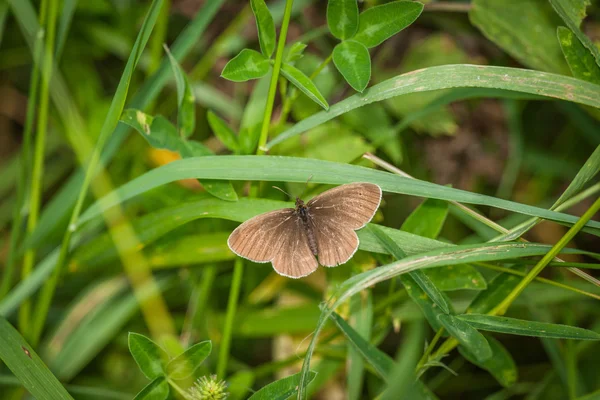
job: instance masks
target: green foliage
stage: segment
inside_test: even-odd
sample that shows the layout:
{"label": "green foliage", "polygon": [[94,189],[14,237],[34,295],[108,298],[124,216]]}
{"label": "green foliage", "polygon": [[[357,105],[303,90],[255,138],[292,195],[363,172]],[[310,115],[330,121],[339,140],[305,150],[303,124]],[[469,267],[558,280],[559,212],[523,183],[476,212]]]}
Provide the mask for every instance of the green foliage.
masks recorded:
{"label": "green foliage", "polygon": [[363,44],[368,48],[376,47],[414,22],[419,16],[424,8],[422,3],[410,1],[396,1],[369,8],[359,15],[359,24],[357,32],[352,39]]}
{"label": "green foliage", "polygon": [[224,78],[236,82],[242,82],[263,77],[269,72],[270,64],[270,60],[261,54],[253,50],[247,49],[243,49],[237,56],[230,60],[224,68],[221,75]]}
{"label": "green foliage", "polygon": [[371,62],[368,50],[362,43],[353,40],[349,40],[340,43],[333,49],[333,62],[344,78],[356,91],[361,92],[365,89],[370,79],[371,71]]}
{"label": "green foliage", "polygon": [[[598,281],[589,270],[598,268],[600,223],[589,218],[600,209],[598,174],[600,167],[600,51],[588,33],[599,29],[597,6],[586,0],[483,0],[440,2],[331,0],[208,1],[197,11],[177,2],[100,2],[8,0],[0,3],[0,53],[5,103],[0,170],[0,316],[0,397],[150,399],[270,399],[327,397],[332,389],[350,400],[447,397],[490,398],[590,399],[598,393]],[[333,186],[358,181],[377,183],[384,192],[379,212],[358,234],[358,251],[344,266],[319,269],[307,279],[291,280],[275,275],[270,265],[242,260],[228,248],[228,237],[237,224],[264,213],[292,206],[297,195],[306,201]]]}
{"label": "green foliage", "polygon": [[251,0],[250,2],[252,10],[256,20],[259,41],[262,54],[267,58],[271,57],[275,49],[276,41],[276,35],[274,22],[270,12],[265,3],[264,0]]}

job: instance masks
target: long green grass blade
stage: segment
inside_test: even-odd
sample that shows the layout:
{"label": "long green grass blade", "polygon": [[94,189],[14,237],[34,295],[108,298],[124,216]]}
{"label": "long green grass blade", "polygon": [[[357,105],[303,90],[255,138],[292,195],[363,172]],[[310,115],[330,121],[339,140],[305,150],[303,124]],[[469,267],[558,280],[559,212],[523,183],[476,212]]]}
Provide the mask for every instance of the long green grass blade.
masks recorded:
{"label": "long green grass blade", "polygon": [[[572,224],[578,221],[577,217],[479,194],[464,191],[358,166],[330,162],[319,160],[288,157],[262,156],[207,156],[176,161],[150,171],[126,184],[93,204],[79,219],[79,225],[97,216],[103,211],[151,189],[173,181],[190,178],[303,182],[310,176],[313,183],[340,184],[363,181],[377,184],[386,192],[441,199],[490,206],[564,223]],[[595,229],[589,231],[599,235],[600,223],[592,221],[585,226]]]}
{"label": "long green grass blade", "polygon": [[302,133],[347,112],[367,104],[411,93],[461,87],[473,87],[502,89],[560,99],[600,108],[600,86],[566,76],[531,70],[504,67],[465,65],[459,64],[432,67],[410,72],[387,80],[371,87],[360,94],[354,95],[331,106],[328,111],[323,111],[301,121],[272,140],[266,145],[267,150],[291,137]]}
{"label": "long green grass blade", "polygon": [[0,359],[4,362],[20,381],[25,388],[37,399],[42,400],[56,400],[73,399],[70,395],[31,347],[11,324],[5,319],[0,316]]}

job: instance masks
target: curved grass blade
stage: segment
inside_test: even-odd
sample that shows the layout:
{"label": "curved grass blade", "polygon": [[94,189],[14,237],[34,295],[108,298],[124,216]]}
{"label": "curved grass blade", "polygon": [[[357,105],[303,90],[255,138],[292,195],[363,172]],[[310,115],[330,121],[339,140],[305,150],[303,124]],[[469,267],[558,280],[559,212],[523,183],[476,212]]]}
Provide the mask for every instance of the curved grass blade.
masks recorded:
{"label": "curved grass blade", "polygon": [[42,400],[56,400],[73,399],[70,395],[30,346],[12,325],[5,319],[0,316],[0,358],[20,381],[25,388],[37,399]]}
{"label": "curved grass blade", "polygon": [[538,71],[514,68],[489,66],[479,66],[462,64],[432,67],[414,71],[394,77],[369,88],[359,95],[354,95],[339,102],[329,108],[328,112],[320,112],[301,121],[282,133],[265,145],[267,149],[293,136],[297,135],[347,112],[367,104],[406,94],[452,88],[465,87],[491,88],[509,90],[565,100],[600,108],[600,86],[570,77]]}
{"label": "curved grass blade", "polygon": [[[378,184],[383,191],[490,206],[564,223],[573,224],[578,221],[577,217],[536,207],[429,183],[363,167],[320,160],[286,157],[264,156],[208,156],[196,158],[190,158],[176,161],[150,171],[139,177],[132,180],[96,202],[81,215],[79,224],[98,216],[102,211],[158,186],[178,180],[190,178],[236,180],[250,180],[304,182],[311,175],[313,183],[340,184],[363,181]],[[586,224],[590,233],[599,234],[600,222],[591,221]]]}
{"label": "curved grass blade", "polygon": [[330,317],[336,324],[349,341],[359,353],[363,356],[366,361],[370,363],[378,374],[386,381],[389,379],[389,375],[393,369],[394,365],[393,359],[366,340],[337,313],[333,312]]}
{"label": "curved grass blade", "polygon": [[441,314],[438,319],[444,328],[464,347],[469,350],[470,353],[474,355],[475,359],[480,362],[484,362],[490,359],[493,354],[492,350],[485,337],[469,324],[453,316]]}

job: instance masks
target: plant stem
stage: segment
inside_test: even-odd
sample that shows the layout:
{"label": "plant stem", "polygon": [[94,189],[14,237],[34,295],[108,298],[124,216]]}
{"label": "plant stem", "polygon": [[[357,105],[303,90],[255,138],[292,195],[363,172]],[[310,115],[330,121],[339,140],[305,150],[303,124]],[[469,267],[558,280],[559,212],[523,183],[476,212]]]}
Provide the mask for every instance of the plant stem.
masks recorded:
{"label": "plant stem", "polygon": [[261,129],[257,151],[257,155],[264,154],[266,150],[264,147],[267,142],[272,113],[274,107],[275,97],[277,90],[277,85],[284,52],[288,28],[292,10],[293,0],[287,0],[279,36],[271,78],[264,116]]}
{"label": "plant stem", "polygon": [[[27,224],[27,233],[31,235],[37,224],[41,200],[43,169],[48,119],[49,101],[49,86],[52,73],[56,23],[58,4],[57,0],[45,0],[41,2],[40,25],[45,26],[45,41],[43,53],[43,60],[41,74],[40,99],[33,162],[33,168],[31,174],[29,201],[29,212]],[[31,301],[27,300],[22,305],[19,312],[19,319],[21,330],[33,346],[37,344],[35,340],[31,340]],[[31,274],[36,254],[35,249],[29,249],[24,256],[22,277],[23,281]]]}
{"label": "plant stem", "polygon": [[243,274],[243,260],[239,257],[235,260],[233,272],[233,277],[230,290],[227,309],[224,329],[219,351],[217,370],[217,376],[223,379],[225,378],[227,370],[227,364],[229,353],[234,321],[235,318]]}
{"label": "plant stem", "polygon": [[[24,204],[26,196],[25,193],[31,160],[31,139],[36,112],[35,108],[37,103],[38,89],[40,78],[40,70],[38,66],[38,61],[42,58],[44,31],[40,31],[36,37],[33,53],[34,53],[34,61],[31,78],[23,136],[23,142],[19,162],[19,176],[17,182],[16,204],[14,209],[9,248],[6,266],[0,289],[0,300],[10,291],[14,275],[18,251],[17,246],[21,235],[22,225],[22,221],[26,211]],[[42,22],[42,17],[40,14],[40,22]]]}
{"label": "plant stem", "polygon": [[415,369],[417,372],[423,367],[428,360],[428,358],[437,343],[441,337],[444,331],[444,327],[440,327],[442,328],[439,328],[434,337],[427,347],[423,355],[417,364],[416,368]]}

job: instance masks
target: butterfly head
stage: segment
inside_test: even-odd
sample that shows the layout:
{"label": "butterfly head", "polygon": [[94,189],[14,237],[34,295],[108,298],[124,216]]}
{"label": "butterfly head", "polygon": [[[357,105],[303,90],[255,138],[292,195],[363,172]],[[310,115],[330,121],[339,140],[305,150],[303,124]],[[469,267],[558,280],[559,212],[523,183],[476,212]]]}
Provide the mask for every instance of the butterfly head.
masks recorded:
{"label": "butterfly head", "polygon": [[305,203],[304,202],[301,198],[297,197],[296,196],[296,201],[295,203],[296,209],[304,208],[305,207]]}

